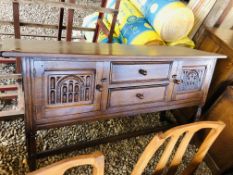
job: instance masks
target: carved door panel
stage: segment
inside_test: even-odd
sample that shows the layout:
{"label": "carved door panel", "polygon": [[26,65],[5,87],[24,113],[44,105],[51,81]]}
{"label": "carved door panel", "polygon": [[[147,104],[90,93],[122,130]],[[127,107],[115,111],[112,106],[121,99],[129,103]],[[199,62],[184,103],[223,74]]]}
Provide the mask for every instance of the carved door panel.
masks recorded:
{"label": "carved door panel", "polygon": [[174,88],[172,98],[174,100],[188,100],[190,99],[205,100],[212,77],[212,71],[214,70],[215,62],[216,61],[180,61],[178,67],[177,74],[172,75],[173,80],[174,84]]}
{"label": "carved door panel", "polygon": [[[101,82],[103,71],[103,63],[89,62],[82,62],[46,61],[34,61],[35,80],[34,83],[34,91],[36,98],[35,102],[36,112],[36,120],[39,121],[48,120],[52,119],[59,118],[59,120],[66,120],[75,116],[80,117],[82,113],[92,112],[100,110],[101,98],[101,92],[95,87],[101,86]],[[67,116],[64,119],[63,116]]]}

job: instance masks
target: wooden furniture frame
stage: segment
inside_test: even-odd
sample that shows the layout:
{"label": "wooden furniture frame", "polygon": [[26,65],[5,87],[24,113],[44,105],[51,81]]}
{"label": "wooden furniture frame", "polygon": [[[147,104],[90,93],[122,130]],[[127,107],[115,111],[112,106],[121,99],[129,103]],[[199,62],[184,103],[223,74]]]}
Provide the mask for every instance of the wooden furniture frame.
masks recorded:
{"label": "wooden furniture frame", "polygon": [[104,175],[104,157],[102,153],[100,152],[97,152],[87,155],[76,156],[76,157],[66,159],[58,162],[46,167],[30,173],[27,175],[62,175],[69,169],[78,166],[88,165],[92,165],[93,167],[93,175]]}
{"label": "wooden furniture frame", "polygon": [[227,60],[222,61],[218,61],[216,66],[216,70],[214,74],[214,79],[211,85],[211,87],[208,95],[207,102],[205,106],[205,110],[208,110],[210,106],[214,103],[226,88],[228,86],[233,84],[233,69],[232,65],[233,61],[233,43],[232,39],[233,35],[233,31],[232,30],[217,28],[206,28],[205,35],[200,43],[198,47],[198,49],[212,52],[224,54],[228,56]]}
{"label": "wooden furniture frame", "polygon": [[24,113],[24,96],[22,88],[22,78],[21,74],[15,74],[11,75],[0,75],[0,81],[2,81],[10,79],[15,83],[13,84],[0,86],[0,99],[3,100],[13,100],[17,101],[16,109],[9,110],[5,111],[0,111],[0,117],[13,116],[23,115]]}
{"label": "wooden furniture frame", "polygon": [[213,174],[220,175],[220,174],[224,174],[224,172],[229,170],[232,169],[233,163],[233,139],[232,141],[233,133],[232,134],[233,126],[232,124],[233,120],[233,88],[232,86],[228,86],[225,90],[220,96],[206,113],[204,116],[204,119],[207,120],[215,121],[219,120],[223,121],[226,125],[225,129],[223,131],[220,136],[213,145],[209,151],[209,153],[213,160],[215,166],[210,170],[213,170]]}
{"label": "wooden furniture frame", "polygon": [[37,130],[68,125],[78,122],[84,122],[141,113],[156,112],[186,107],[194,106],[198,107],[197,114],[195,120],[199,119],[201,113],[201,109],[205,102],[214,69],[217,58],[225,58],[225,56],[181,47],[138,46],[116,45],[85,43],[75,43],[43,41],[6,40],[4,43],[1,54],[4,57],[21,57],[23,62],[23,70],[25,94],[26,114],[25,118],[27,146],[30,169],[32,170],[36,168],[36,159],[66,151],[70,151],[113,141],[120,139],[138,135],[145,134],[164,129],[168,129],[172,125],[153,128],[146,130],[101,139],[80,143],[63,148],[56,149],[39,152],[36,149],[36,142],[35,137]]}
{"label": "wooden furniture frame", "polygon": [[[173,175],[176,171],[189,144],[193,136],[199,131],[205,129],[210,129],[208,134],[200,146],[197,153],[194,156],[191,161],[182,174],[185,175],[189,175],[193,174],[197,167],[202,161],[211,146],[222,131],[226,125],[222,122],[217,122],[205,121],[203,122],[199,122],[183,125],[173,128],[169,130],[164,133],[157,134],[149,143],[140,157],[131,174],[132,175],[141,175],[152,157],[164,143],[165,141],[169,141],[166,145],[163,153],[158,163],[155,168],[155,172],[152,174],[157,175],[164,174],[163,172],[166,167],[170,167],[167,173]],[[169,159],[178,141],[178,146],[175,150],[175,154],[170,163],[168,163]]]}
{"label": "wooden furniture frame", "polygon": [[[72,30],[89,31],[94,32],[93,42],[97,42],[98,38],[99,32],[102,31],[108,36],[108,42],[112,43],[113,34],[120,4],[120,0],[117,0],[116,4],[115,9],[110,9],[106,7],[107,0],[102,0],[101,7],[92,6],[88,6],[89,9],[95,10],[99,12],[98,22],[96,28],[92,28],[78,27],[73,25],[74,10],[79,10],[83,8],[87,8],[87,6],[80,4],[75,4],[76,0],[69,0],[66,3],[65,0],[61,0],[61,2],[44,1],[40,0],[39,1],[17,0],[12,0],[13,14],[13,21],[6,21],[0,20],[0,25],[13,25],[14,29],[14,34],[8,33],[1,33],[0,35],[14,35],[15,39],[19,39],[23,36],[44,37],[53,38],[57,38],[58,42],[63,38],[62,33],[63,30],[66,29],[66,41],[71,41],[73,38],[72,34]],[[29,4],[47,6],[60,8],[60,13],[59,18],[58,25],[46,24],[26,22],[20,20],[20,5]],[[0,111],[0,117],[3,117],[15,115],[20,115],[24,114],[24,109],[22,105],[24,102],[22,88],[20,83],[16,83],[14,86],[15,92],[15,96],[9,96],[8,94],[10,90],[11,92],[13,87],[0,87],[0,91],[6,93],[6,95],[3,94],[0,96],[1,100],[8,99],[16,99],[18,102],[17,110],[7,111]],[[56,36],[38,35],[22,34],[20,28],[22,26],[39,28],[54,29],[58,29],[58,35]],[[0,64],[2,63],[6,64],[11,63],[16,63],[16,74],[21,74],[21,62],[19,57],[16,58],[0,58]],[[113,14],[112,22],[110,26],[110,30],[106,27],[102,20],[104,13],[108,13]],[[67,25],[63,27],[64,11],[65,8],[68,9],[67,21]],[[22,80],[18,76],[17,81],[21,82]],[[82,39],[81,36],[77,38]],[[15,75],[9,75],[9,79],[11,76]]]}
{"label": "wooden furniture frame", "polygon": [[232,29],[233,25],[233,21],[231,20],[233,13],[232,8],[233,10],[233,4],[232,0],[224,0],[220,1],[216,0],[190,0],[188,7],[190,7],[193,11],[196,20],[193,29],[189,35],[195,42],[197,47],[198,46],[205,36],[205,31],[206,27],[218,27],[226,29]]}

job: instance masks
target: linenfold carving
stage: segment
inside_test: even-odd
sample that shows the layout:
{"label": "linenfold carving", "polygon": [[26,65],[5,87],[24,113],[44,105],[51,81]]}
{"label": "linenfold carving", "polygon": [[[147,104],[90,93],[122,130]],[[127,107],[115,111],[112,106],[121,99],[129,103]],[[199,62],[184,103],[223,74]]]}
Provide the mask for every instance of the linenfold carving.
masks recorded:
{"label": "linenfold carving", "polygon": [[51,104],[55,104],[74,103],[83,102],[92,100],[91,90],[92,90],[94,80],[94,76],[90,74],[91,75],[50,75],[49,78],[49,87],[48,91],[49,96],[48,103]]}

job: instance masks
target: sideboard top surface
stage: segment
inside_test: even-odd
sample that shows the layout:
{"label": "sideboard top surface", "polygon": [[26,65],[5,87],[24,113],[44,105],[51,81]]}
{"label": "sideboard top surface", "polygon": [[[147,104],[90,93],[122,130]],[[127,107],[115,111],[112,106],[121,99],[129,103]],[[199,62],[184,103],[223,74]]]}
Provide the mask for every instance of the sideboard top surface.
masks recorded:
{"label": "sideboard top surface", "polygon": [[29,40],[7,39],[2,41],[2,45],[0,48],[1,55],[5,57],[29,57],[33,56],[38,57],[45,59],[48,57],[65,58],[83,58],[87,56],[90,59],[106,60],[115,58],[119,59],[124,58],[124,60],[135,59],[184,59],[199,59],[206,58],[204,59],[213,58],[226,58],[226,56],[218,54],[192,49],[181,47],[154,46],[134,46],[115,44],[102,44],[79,42],[69,42],[47,41]]}

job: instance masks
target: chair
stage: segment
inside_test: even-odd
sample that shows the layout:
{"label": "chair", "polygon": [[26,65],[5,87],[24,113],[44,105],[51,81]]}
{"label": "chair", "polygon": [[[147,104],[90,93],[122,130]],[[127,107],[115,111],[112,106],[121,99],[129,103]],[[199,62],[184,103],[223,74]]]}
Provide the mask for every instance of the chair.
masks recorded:
{"label": "chair", "polygon": [[93,175],[104,175],[104,157],[102,153],[100,152],[96,152],[91,154],[78,156],[71,158],[65,159],[46,167],[40,169],[30,173],[27,175],[62,175],[69,169],[76,166],[88,165],[92,165],[93,167]]}
{"label": "chair", "polygon": [[[182,160],[182,158],[191,140],[195,133],[203,129],[210,129],[210,130],[200,147],[198,151],[194,157],[191,162],[184,171],[182,175],[188,175],[192,174],[195,170],[198,164],[202,162],[203,159],[210,147],[226,125],[222,122],[218,121],[219,122],[209,121],[202,121],[204,122],[199,122],[178,126],[169,130],[164,133],[160,133],[155,135],[143,152],[133,170],[131,175],[141,175],[152,157],[164,142],[168,140],[166,147],[156,167],[153,175],[162,175],[164,168],[168,166],[167,163],[178,140],[182,138],[177,149],[175,154],[170,164],[169,169],[167,174],[175,174],[175,172]],[[84,165],[94,165],[94,175],[104,175],[104,157],[101,152],[97,152],[92,154],[79,156],[61,161],[44,168],[38,170],[27,175],[60,175],[64,173],[68,169],[75,166]]]}
{"label": "chair", "polygon": [[[210,147],[214,142],[225,126],[224,122],[217,121],[219,122],[209,121],[204,121],[202,122],[198,122],[184,125],[173,128],[164,133],[157,134],[150,142],[143,152],[133,170],[131,175],[141,175],[152,157],[164,142],[168,141],[165,148],[163,153],[156,167],[153,175],[161,175],[165,167],[170,167],[167,174],[175,174],[179,164],[181,163],[183,156],[191,140],[195,133],[203,129],[211,129],[200,146],[197,152],[190,163],[183,172],[183,175],[189,175],[193,173],[196,169],[198,164],[201,163],[204,157],[208,151]],[[170,165],[168,165],[168,161],[177,142],[181,137],[181,140],[173,158],[171,161]]]}

